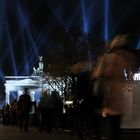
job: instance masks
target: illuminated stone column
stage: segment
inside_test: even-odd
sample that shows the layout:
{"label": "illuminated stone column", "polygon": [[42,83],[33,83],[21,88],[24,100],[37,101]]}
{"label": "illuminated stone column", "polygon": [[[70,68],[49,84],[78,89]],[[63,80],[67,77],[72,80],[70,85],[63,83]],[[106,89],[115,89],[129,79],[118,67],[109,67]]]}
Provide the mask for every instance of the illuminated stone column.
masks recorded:
{"label": "illuminated stone column", "polygon": [[35,101],[34,94],[35,96],[35,91],[30,91],[31,101]]}
{"label": "illuminated stone column", "polygon": [[5,101],[6,105],[10,103],[10,99],[9,98],[10,96],[10,92],[7,87],[6,90]]}

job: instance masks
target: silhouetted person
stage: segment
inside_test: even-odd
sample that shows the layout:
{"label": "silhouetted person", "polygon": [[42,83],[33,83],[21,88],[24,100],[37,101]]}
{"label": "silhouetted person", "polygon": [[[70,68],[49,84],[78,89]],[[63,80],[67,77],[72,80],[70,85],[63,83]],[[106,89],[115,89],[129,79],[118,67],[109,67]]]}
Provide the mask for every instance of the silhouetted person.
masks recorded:
{"label": "silhouetted person", "polygon": [[84,131],[85,131],[85,127],[88,134],[89,134],[91,129],[94,129],[94,132],[97,137],[98,140],[102,139],[100,137],[99,125],[98,127],[99,118],[97,114],[96,115],[96,110],[101,107],[100,106],[102,101],[100,101],[101,99],[99,98],[97,102],[97,98],[93,97],[92,89],[93,90],[91,75],[90,71],[86,71],[79,73],[79,74],[77,78],[77,99],[74,104],[74,130],[76,130],[79,134],[80,138],[84,137],[81,135],[83,130]]}
{"label": "silhouetted person", "polygon": [[52,115],[54,116],[52,116],[54,120],[53,121],[53,128],[56,129],[61,129],[62,128],[62,124],[63,112],[63,102],[60,96],[59,97],[59,93],[55,91],[52,91],[51,96],[54,108],[53,110],[53,114]]}
{"label": "silhouetted person", "polygon": [[14,126],[18,125],[17,124],[17,100],[14,100],[11,104],[10,112],[11,116],[10,114],[11,118],[11,124]]}
{"label": "silhouetted person", "polygon": [[42,131],[46,129],[48,132],[51,132],[53,126],[54,114],[54,110],[55,106],[54,108],[55,105],[53,99],[50,94],[47,93],[47,91],[44,91],[39,103],[40,119],[41,117],[40,124],[40,131]]}
{"label": "silhouetted person", "polygon": [[44,130],[47,125],[47,114],[46,113],[47,109],[48,99],[50,96],[51,95],[48,95],[47,91],[44,91],[42,94],[42,98],[41,96],[40,101],[38,105],[38,109],[40,114],[39,115],[40,120],[39,129],[40,133],[42,131],[44,131]]}
{"label": "silhouetted person", "polygon": [[3,124],[5,125],[9,125],[10,123],[10,105],[8,103],[5,107],[4,105],[3,112]]}
{"label": "silhouetted person", "polygon": [[28,89],[26,88],[25,87],[24,94],[20,96],[18,101],[17,104],[17,109],[18,121],[18,125],[20,129],[21,132],[24,128],[25,133],[26,132],[28,131],[29,123],[29,114],[31,107],[31,98],[28,92]]}

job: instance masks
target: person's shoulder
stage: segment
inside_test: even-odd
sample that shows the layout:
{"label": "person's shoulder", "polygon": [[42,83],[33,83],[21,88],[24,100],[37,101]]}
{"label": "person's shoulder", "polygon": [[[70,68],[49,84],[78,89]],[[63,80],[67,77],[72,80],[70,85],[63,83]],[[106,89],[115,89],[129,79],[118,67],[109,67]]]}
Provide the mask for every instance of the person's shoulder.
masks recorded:
{"label": "person's shoulder", "polygon": [[22,95],[24,94],[20,95],[19,99],[21,99],[25,96]]}

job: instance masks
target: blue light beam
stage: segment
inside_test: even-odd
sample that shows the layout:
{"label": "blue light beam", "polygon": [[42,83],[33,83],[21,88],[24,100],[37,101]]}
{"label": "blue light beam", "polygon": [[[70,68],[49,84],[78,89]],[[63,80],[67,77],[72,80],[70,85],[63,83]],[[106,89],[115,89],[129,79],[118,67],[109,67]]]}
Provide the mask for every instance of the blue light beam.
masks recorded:
{"label": "blue light beam", "polygon": [[82,18],[83,22],[82,20],[83,24],[83,29],[82,27],[83,31],[83,32],[88,33],[89,31],[89,21],[88,14],[87,10],[86,5],[84,2],[84,0],[80,0],[80,4],[82,13]]}
{"label": "blue light beam", "polygon": [[4,83],[5,81],[5,76],[2,70],[0,70],[0,80],[1,78]]}
{"label": "blue light beam", "polygon": [[15,61],[13,49],[12,46],[13,48],[12,43],[12,41],[9,30],[8,23],[5,25],[7,25],[7,29],[8,43],[8,47],[10,51],[11,58],[13,66],[14,77],[15,76],[19,75],[17,73],[16,61],[15,63]]}
{"label": "blue light beam", "polygon": [[[25,55],[22,65],[19,66],[19,69],[21,69],[21,66],[23,68],[21,73],[29,75],[29,69],[30,59],[33,59],[33,53],[32,55],[33,51],[35,56],[36,55],[37,58],[39,55],[38,50],[37,50],[35,42],[31,34],[28,26],[29,24],[29,16],[26,16],[28,15],[24,13],[26,13],[24,9],[24,12],[20,5],[20,3],[17,4],[17,9],[15,10],[17,10],[16,14],[17,12],[17,17],[19,22],[19,26],[21,31],[22,40],[23,44],[24,57]],[[28,46],[31,45],[31,46],[27,51],[26,46]],[[29,55],[32,58],[28,58]],[[27,41],[28,39],[30,42],[30,43]],[[26,36],[27,38],[24,37]]]}
{"label": "blue light beam", "polygon": [[1,41],[3,33],[4,20],[5,12],[5,5],[4,0],[0,0],[0,44],[1,42]]}
{"label": "blue light beam", "polygon": [[36,46],[31,34],[29,30],[28,23],[29,25],[29,20],[25,13],[25,11],[23,12],[20,6],[21,5],[16,5],[18,6],[17,9],[17,10],[19,14],[19,18],[18,16],[19,20],[20,26],[22,33],[23,41],[24,39],[24,45],[25,43],[24,33],[26,32],[32,44],[33,49],[35,54],[38,56],[38,49],[37,51]]}
{"label": "blue light beam", "polygon": [[109,0],[104,0],[104,41],[107,42],[108,41],[110,36],[109,25]]}

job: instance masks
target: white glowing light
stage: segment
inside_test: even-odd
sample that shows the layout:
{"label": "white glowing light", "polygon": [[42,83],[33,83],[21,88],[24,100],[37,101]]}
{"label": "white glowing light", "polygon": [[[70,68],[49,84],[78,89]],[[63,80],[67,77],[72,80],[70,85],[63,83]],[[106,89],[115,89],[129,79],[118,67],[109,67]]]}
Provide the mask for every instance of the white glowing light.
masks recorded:
{"label": "white glowing light", "polygon": [[69,105],[74,103],[72,102],[74,101],[66,101],[65,103]]}
{"label": "white glowing light", "polygon": [[133,77],[133,80],[136,81],[140,81],[140,73],[135,73]]}

